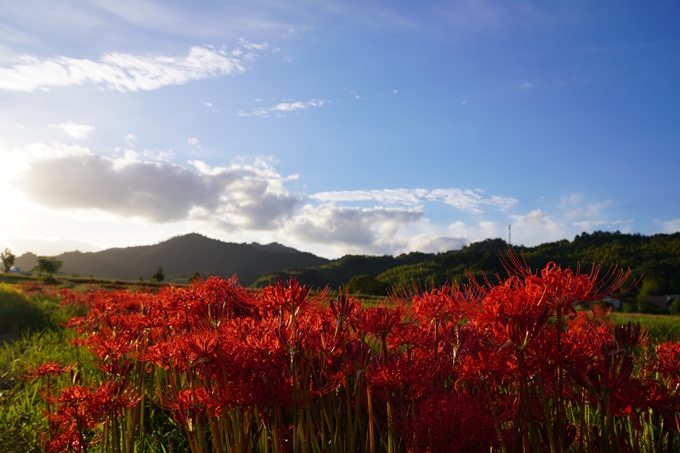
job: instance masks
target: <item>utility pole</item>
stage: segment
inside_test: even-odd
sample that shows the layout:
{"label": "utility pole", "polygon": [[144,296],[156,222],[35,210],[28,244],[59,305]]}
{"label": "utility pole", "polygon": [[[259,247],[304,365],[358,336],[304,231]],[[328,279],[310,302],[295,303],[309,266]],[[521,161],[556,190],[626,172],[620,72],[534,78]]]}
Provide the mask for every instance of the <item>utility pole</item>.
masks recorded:
{"label": "utility pole", "polygon": [[508,225],[508,245],[511,245],[511,225]]}

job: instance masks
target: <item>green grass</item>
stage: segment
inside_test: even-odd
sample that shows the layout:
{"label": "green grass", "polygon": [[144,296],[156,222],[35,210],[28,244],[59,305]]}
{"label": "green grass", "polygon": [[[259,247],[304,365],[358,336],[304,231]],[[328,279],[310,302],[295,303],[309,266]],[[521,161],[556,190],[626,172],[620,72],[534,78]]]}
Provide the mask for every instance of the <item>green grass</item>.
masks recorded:
{"label": "green grass", "polygon": [[[38,384],[25,379],[26,374],[41,363],[54,361],[64,364],[81,362],[81,367],[92,371],[91,365],[82,362],[78,356],[78,351],[68,343],[69,332],[58,326],[72,315],[61,307],[58,300],[38,293],[30,295],[7,283],[0,283],[0,453],[40,451],[40,433],[45,426],[44,403],[38,391]],[[62,378],[69,379],[69,375]]]}
{"label": "green grass", "polygon": [[25,379],[26,374],[34,367],[44,362],[55,361],[62,363],[76,363],[76,350],[68,345],[63,331],[54,329],[41,332],[28,333],[0,346],[0,453],[39,451],[41,429],[45,428],[44,404],[38,392],[38,384]]}
{"label": "green grass", "polygon": [[631,321],[635,323],[639,321],[641,325],[647,326],[651,338],[660,341],[680,341],[680,317],[676,316],[633,313],[620,313],[616,312],[611,314],[611,322],[618,324],[625,324]]}

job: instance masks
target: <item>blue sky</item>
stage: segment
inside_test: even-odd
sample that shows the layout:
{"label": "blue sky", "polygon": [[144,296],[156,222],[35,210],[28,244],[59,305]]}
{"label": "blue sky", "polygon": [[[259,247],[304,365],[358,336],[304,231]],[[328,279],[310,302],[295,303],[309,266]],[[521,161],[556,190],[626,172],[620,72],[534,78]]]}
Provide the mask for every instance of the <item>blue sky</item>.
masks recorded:
{"label": "blue sky", "polygon": [[510,224],[514,244],[535,245],[598,230],[650,234],[680,231],[680,4],[676,1],[343,1],[216,1],[0,0],[0,248],[44,254],[156,243],[175,235],[196,232],[230,242],[278,242],[330,258],[347,254],[396,254],[417,250],[437,253],[488,238],[507,237]]}

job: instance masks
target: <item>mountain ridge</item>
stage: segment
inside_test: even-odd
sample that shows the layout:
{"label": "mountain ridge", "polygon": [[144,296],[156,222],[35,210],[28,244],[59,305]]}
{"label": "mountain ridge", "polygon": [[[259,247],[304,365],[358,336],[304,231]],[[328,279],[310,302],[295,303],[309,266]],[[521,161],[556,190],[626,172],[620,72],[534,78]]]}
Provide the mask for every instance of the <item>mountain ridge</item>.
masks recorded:
{"label": "mountain ridge", "polygon": [[[231,243],[209,238],[197,233],[191,233],[186,235],[176,236],[156,244],[126,247],[117,247],[95,252],[83,252],[75,251],[63,253],[53,257],[63,262],[60,272],[67,275],[93,276],[98,278],[128,280],[147,279],[161,266],[168,281],[185,282],[197,271],[204,277],[215,275],[226,278],[236,273],[242,285],[250,285],[264,273],[280,271],[286,268],[312,266],[325,264],[331,260],[276,243],[266,244]],[[28,271],[37,265],[37,256],[32,253],[26,253],[16,259],[15,264]]]}

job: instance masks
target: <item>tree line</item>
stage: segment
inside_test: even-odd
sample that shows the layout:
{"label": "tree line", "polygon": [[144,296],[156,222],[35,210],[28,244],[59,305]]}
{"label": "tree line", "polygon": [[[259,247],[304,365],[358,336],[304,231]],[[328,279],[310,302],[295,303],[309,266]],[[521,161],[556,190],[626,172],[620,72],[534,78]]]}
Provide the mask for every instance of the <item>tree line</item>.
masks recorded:
{"label": "tree line", "polygon": [[[260,287],[278,278],[297,277],[302,283],[317,287],[343,288],[367,294],[384,294],[388,288],[421,285],[425,287],[440,286],[448,282],[465,283],[469,277],[481,279],[483,275],[493,278],[497,274],[503,276],[505,272],[501,259],[508,251],[508,244],[502,239],[488,239],[465,246],[461,249],[437,254],[414,253],[383,257],[348,255],[323,266],[290,269],[282,272],[265,274],[255,283]],[[631,279],[641,280],[626,296],[627,301],[637,301],[649,296],[680,294],[680,233],[647,235],[597,231],[578,235],[571,241],[567,240],[545,243],[534,247],[512,246],[515,252],[524,257],[528,265],[535,269],[543,268],[549,261],[565,267],[588,269],[594,263],[603,265],[605,271],[610,265],[632,270]]]}

